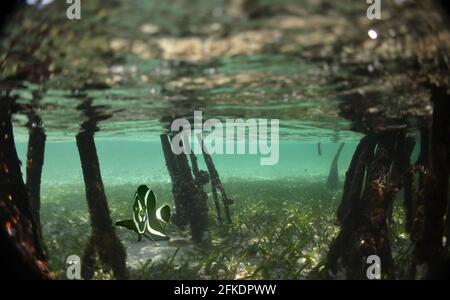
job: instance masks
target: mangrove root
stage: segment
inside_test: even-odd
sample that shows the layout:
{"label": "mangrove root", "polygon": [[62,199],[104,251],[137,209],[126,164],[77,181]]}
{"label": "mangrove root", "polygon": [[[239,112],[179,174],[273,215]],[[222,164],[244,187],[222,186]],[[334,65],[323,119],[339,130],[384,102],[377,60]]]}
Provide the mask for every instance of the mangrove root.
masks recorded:
{"label": "mangrove root", "polygon": [[[331,271],[336,272],[338,263],[340,259],[349,279],[366,279],[366,258],[371,255],[377,255],[381,258],[382,272],[389,277],[393,277],[393,264],[388,232],[387,221],[389,208],[392,204],[393,194],[386,194],[390,181],[391,166],[394,160],[395,147],[398,135],[394,133],[383,133],[376,136],[369,136],[362,139],[356,150],[349,168],[347,172],[342,202],[338,212],[338,218],[341,224],[341,231],[331,245],[328,257],[327,266]],[[363,188],[364,174],[366,174],[366,183]],[[376,152],[374,151],[377,142]]]}
{"label": "mangrove root", "polygon": [[225,216],[228,224],[232,224],[231,211],[229,206],[233,204],[233,200],[228,197],[226,192],[221,181],[217,170],[215,166],[211,156],[203,143],[202,139],[198,136],[201,147],[203,154],[204,160],[211,178],[212,193],[218,215],[219,223],[222,223],[222,217],[220,213],[220,206],[218,198],[218,190],[220,193],[222,198],[222,202],[224,207]]}
{"label": "mangrove root", "polygon": [[447,259],[444,253],[443,237],[445,236],[445,215],[447,211],[448,203],[448,190],[450,167],[450,121],[447,114],[450,110],[450,98],[445,87],[431,86],[431,101],[434,105],[431,132],[429,139],[428,150],[428,162],[429,170],[424,174],[423,183],[423,208],[424,218],[422,230],[419,234],[415,248],[415,257],[419,264],[424,263],[428,266],[428,277],[432,278],[436,277],[440,273],[441,265],[445,264]]}
{"label": "mangrove root", "polygon": [[102,263],[107,269],[111,268],[114,274],[117,279],[124,279],[128,278],[128,271],[126,267],[126,253],[122,244],[116,235],[115,229],[112,222],[102,180],[97,152],[94,139],[94,133],[97,128],[97,121],[103,117],[98,116],[90,101],[86,101],[78,108],[83,110],[84,114],[88,117],[88,121],[82,124],[80,133],[76,136],[76,140],[83,173],[85,185],[86,198],[88,206],[92,230],[91,237],[87,244],[84,256],[86,258],[91,257],[82,262],[87,265],[83,267],[86,280],[92,278],[93,272],[89,271],[89,268],[93,268],[92,260],[95,260],[94,248]]}
{"label": "mangrove root", "polygon": [[203,185],[207,183],[207,176],[205,176],[205,172],[198,169],[197,161],[196,157],[191,157],[195,179],[192,174],[186,154],[183,152],[176,155],[172,152],[171,145],[171,139],[166,133],[160,136],[166,163],[172,182],[172,189],[175,205],[175,214],[173,220],[177,226],[183,227],[188,224],[190,225],[192,240],[197,243],[201,243],[208,225],[208,218],[207,195],[203,189]]}
{"label": "mangrove root", "polygon": [[30,209],[36,222],[38,234],[41,235],[40,206],[41,208],[40,194],[42,170],[44,162],[44,156],[46,137],[43,127],[41,118],[33,111],[28,113],[28,122],[27,126],[29,129],[29,134],[27,156],[26,183],[30,204]]}
{"label": "mangrove root", "polygon": [[179,174],[178,164],[175,156],[172,151],[169,136],[166,134],[162,134],[160,137],[162,147],[167,169],[172,183],[172,192],[174,200],[175,208],[175,212],[172,217],[172,222],[179,227],[183,227],[189,224],[189,205],[187,197],[183,197],[182,193],[183,189],[182,184],[182,179]]}
{"label": "mangrove root", "polygon": [[335,155],[331,165],[327,181],[327,188],[330,190],[334,191],[338,189],[339,185],[338,165],[337,164],[339,158],[342,150],[345,144],[341,143]]}
{"label": "mangrove root", "polygon": [[0,247],[2,250],[0,257],[0,263],[1,267],[0,278],[37,279],[48,279],[52,277],[46,258],[46,253],[42,246],[43,244],[38,233],[36,223],[30,209],[29,199],[26,187],[22,177],[20,163],[15,146],[12,123],[12,114],[15,110],[15,101],[16,99],[2,92],[0,99],[0,135],[1,139],[0,146]]}

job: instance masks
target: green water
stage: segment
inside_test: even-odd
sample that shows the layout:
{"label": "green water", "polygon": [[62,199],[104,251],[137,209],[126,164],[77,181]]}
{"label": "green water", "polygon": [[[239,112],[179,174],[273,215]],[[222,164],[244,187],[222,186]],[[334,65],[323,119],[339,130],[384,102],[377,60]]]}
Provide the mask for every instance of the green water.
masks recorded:
{"label": "green water", "polygon": [[[205,186],[209,196],[210,231],[208,241],[213,244],[206,256],[189,241],[189,231],[174,227],[169,230],[170,242],[137,242],[136,236],[125,230],[118,229],[117,233],[124,243],[128,253],[127,261],[134,278],[162,279],[241,278],[306,278],[326,252],[327,245],[336,229],[333,225],[334,211],[339,199],[340,191],[332,192],[328,191],[325,184],[333,157],[337,149],[337,144],[321,144],[322,155],[318,156],[317,144],[283,141],[280,146],[280,162],[273,166],[260,166],[259,155],[212,155],[228,195],[236,202],[232,208],[235,230],[241,226],[242,233],[234,233],[231,241],[218,225],[213,205],[210,185]],[[65,277],[65,259],[70,255],[81,255],[90,232],[88,210],[86,203],[83,178],[76,143],[66,142],[46,143],[45,161],[43,169],[41,188],[42,207],[41,212],[44,236],[54,268],[60,279]],[[111,217],[115,221],[130,217],[135,189],[142,184],[146,184],[154,190],[160,202],[174,206],[170,181],[160,143],[126,140],[98,140],[96,144],[101,167],[102,177],[111,212]],[[242,258],[260,239],[266,241],[273,260],[289,251],[291,256],[282,259],[291,261],[288,266],[281,262],[270,263],[264,260],[267,270],[250,277],[259,264],[258,257]],[[274,228],[287,221],[302,227],[301,239],[292,244],[289,236],[286,245],[279,244],[275,250],[270,243]],[[345,145],[338,164],[341,184],[355,147],[352,143]],[[26,143],[17,143],[17,150],[22,161],[26,161]],[[212,264],[222,266],[205,273],[204,267]],[[167,265],[166,261],[180,248],[173,263]],[[237,256],[227,259],[222,256],[230,250]],[[110,278],[107,274],[97,273],[96,278]],[[199,168],[206,169],[203,160],[199,158]],[[275,265],[280,265],[278,269],[270,270]]]}
{"label": "green water", "polygon": [[[283,141],[280,146],[280,158],[277,164],[270,166],[260,166],[260,155],[249,155],[217,154],[212,156],[216,166],[225,182],[229,180],[268,181],[272,179],[293,178],[304,181],[325,182],[328,175],[332,160],[340,144],[321,144],[322,155],[318,154],[317,145],[290,141]],[[135,186],[141,183],[164,183],[169,184],[170,178],[167,171],[161,146],[159,142],[149,142],[126,140],[103,141],[99,140],[96,144],[101,167],[102,176],[105,186],[129,184],[133,194]],[[46,143],[45,160],[42,177],[42,182],[45,197],[45,186],[74,184],[83,185],[83,176],[78,152],[75,142]],[[356,145],[352,143],[345,146],[338,163],[338,169],[342,180]],[[17,143],[17,150],[22,161],[26,161],[27,143]],[[199,165],[200,169],[207,169],[200,156]],[[25,165],[23,165],[23,173],[25,174]]]}

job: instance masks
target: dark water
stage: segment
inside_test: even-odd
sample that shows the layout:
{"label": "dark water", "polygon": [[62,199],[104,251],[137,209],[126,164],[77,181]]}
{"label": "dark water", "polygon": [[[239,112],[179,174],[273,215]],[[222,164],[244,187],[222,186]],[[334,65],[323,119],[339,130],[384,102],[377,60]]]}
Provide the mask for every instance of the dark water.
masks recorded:
{"label": "dark water", "polygon": [[[340,199],[342,182],[358,141],[365,133],[404,129],[416,139],[419,125],[427,121],[432,113],[429,92],[422,84],[428,80],[448,84],[449,34],[445,20],[431,1],[382,1],[382,20],[367,20],[365,1],[291,0],[269,1],[212,0],[128,1],[83,1],[81,20],[67,20],[64,0],[42,5],[23,5],[4,26],[0,49],[0,90],[16,96],[20,108],[14,116],[14,133],[20,160],[26,161],[29,113],[34,112],[41,118],[47,139],[42,179],[42,225],[53,268],[58,277],[65,277],[65,259],[72,254],[81,256],[89,231],[83,176],[75,140],[77,133],[93,125],[103,181],[113,221],[123,219],[131,213],[132,197],[138,185],[146,184],[154,190],[160,202],[173,205],[170,180],[159,138],[175,117],[192,118],[194,110],[202,111],[205,119],[280,119],[280,147],[278,164],[261,167],[259,155],[213,155],[214,162],[226,189],[235,201],[232,211],[236,222],[233,241],[216,223],[210,189],[208,185],[211,226],[208,239],[212,246],[207,255],[190,243],[188,232],[170,227],[172,240],[181,240],[180,245],[169,242],[138,242],[133,234],[121,229],[116,230],[128,252],[128,264],[136,278],[307,278],[324,258],[329,244],[337,231],[333,214]],[[339,189],[329,191],[325,185],[333,158],[341,142],[346,144],[338,161]],[[400,262],[407,248],[403,231],[395,226],[394,251]],[[277,226],[288,232],[275,243]],[[99,271],[95,276],[102,278],[110,276]],[[368,35],[369,30],[376,32],[377,39]],[[206,169],[203,160],[199,159],[200,168]],[[178,247],[182,250],[170,260]],[[299,230],[299,237],[290,231]],[[233,255],[222,257],[230,250]],[[151,258],[155,264],[145,264]]]}

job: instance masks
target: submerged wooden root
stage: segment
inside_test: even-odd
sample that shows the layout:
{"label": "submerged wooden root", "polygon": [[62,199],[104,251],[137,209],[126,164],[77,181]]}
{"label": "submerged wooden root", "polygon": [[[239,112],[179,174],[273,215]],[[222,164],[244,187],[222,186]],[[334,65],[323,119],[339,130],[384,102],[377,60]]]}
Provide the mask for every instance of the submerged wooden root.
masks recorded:
{"label": "submerged wooden root", "polygon": [[95,272],[96,262],[97,260],[95,243],[93,238],[92,235],[91,235],[86,243],[83,254],[82,259],[82,263],[81,274],[82,278],[86,280],[90,280],[94,278]]}
{"label": "submerged wooden root", "polygon": [[219,222],[222,223],[222,217],[220,211],[220,206],[218,198],[218,192],[220,192],[222,198],[222,202],[224,207],[225,217],[228,224],[232,224],[231,210],[230,207],[233,203],[233,200],[229,198],[221,181],[217,170],[215,166],[211,156],[208,151],[204,146],[203,142],[199,139],[200,144],[202,145],[202,149],[204,160],[211,178],[211,182],[213,197],[218,215]]}
{"label": "submerged wooden root", "polygon": [[173,214],[172,221],[174,224],[180,227],[186,227],[189,223],[189,205],[187,197],[183,197],[183,193],[182,178],[179,174],[179,169],[176,157],[172,151],[170,141],[169,134],[161,134],[160,137],[162,147],[167,169],[172,183],[172,194],[174,199],[175,209],[175,213]]}
{"label": "submerged wooden root", "polygon": [[94,266],[92,260],[96,261],[93,254],[94,248],[99,257],[101,262],[107,269],[111,268],[114,274],[117,279],[124,279],[128,278],[128,271],[126,267],[126,253],[122,244],[116,235],[114,227],[111,218],[102,180],[98,158],[94,140],[93,132],[87,131],[82,131],[77,135],[76,139],[82,167],[86,192],[86,199],[88,204],[90,219],[92,230],[91,237],[88,242],[85,253],[84,270],[85,279],[91,279],[93,274],[91,270]]}
{"label": "submerged wooden root", "polygon": [[389,238],[387,224],[388,210],[391,205],[392,195],[386,196],[386,187],[388,183],[388,179],[386,175],[389,174],[389,170],[392,163],[394,146],[395,141],[393,137],[388,135],[382,139],[378,145],[374,159],[368,173],[368,177],[370,181],[370,185],[366,187],[363,197],[363,201],[367,201],[367,209],[368,217],[365,221],[367,222],[367,232],[363,234],[363,237],[361,250],[366,257],[374,254],[379,256],[381,260],[381,265],[383,272],[391,277],[393,276],[393,264]]}
{"label": "submerged wooden root", "polygon": [[1,250],[0,261],[1,270],[0,274],[0,278],[29,279],[48,279],[52,277],[46,258],[46,253],[42,246],[43,244],[37,231],[36,223],[30,209],[29,199],[26,187],[23,181],[19,160],[15,146],[12,122],[12,114],[14,110],[15,98],[2,94],[0,97],[0,150],[0,246]]}
{"label": "submerged wooden root", "polygon": [[121,244],[120,240],[116,236],[106,232],[95,232],[93,231],[87,242],[83,253],[81,274],[82,278],[88,280],[93,279],[96,268],[97,258],[98,258],[104,270],[108,271],[112,270],[116,278],[121,280],[128,279],[128,271],[122,267],[122,260],[126,254],[120,250],[118,254],[107,249],[117,249],[118,245]]}
{"label": "submerged wooden root", "polygon": [[[385,202],[387,206],[387,212],[390,220],[392,219],[394,199],[396,193],[404,187],[404,203],[410,202],[412,173],[411,172],[411,166],[410,159],[415,143],[414,139],[410,137],[407,137],[405,132],[399,132],[396,138],[396,143],[393,157],[393,161],[388,183],[385,194]],[[406,214],[412,213],[408,209],[404,209]]]}
{"label": "submerged wooden root", "polygon": [[358,204],[363,187],[365,171],[366,170],[367,158],[374,149],[375,145],[373,137],[367,136],[362,138],[357,147],[351,161],[348,171],[347,171],[341,203],[337,212],[337,217],[338,221],[341,226],[341,230],[330,246],[329,252],[327,258],[327,266],[333,273],[337,273],[338,262],[344,255],[343,250],[349,238],[353,226],[353,218],[349,218],[349,215],[356,209],[358,209]]}
{"label": "submerged wooden root", "polygon": [[345,144],[341,143],[334,157],[332,162],[327,180],[327,187],[328,189],[333,191],[337,190],[339,186],[339,182],[338,167],[337,163],[343,148]]}
{"label": "submerged wooden root", "polygon": [[[406,218],[406,227],[414,247],[413,261],[409,274],[411,278],[416,278],[416,265],[422,264],[426,266],[427,278],[441,278],[449,275],[447,268],[450,264],[448,253],[443,242],[444,238],[449,236],[449,214],[450,206],[448,196],[450,169],[450,122],[447,116],[450,106],[449,96],[445,87],[431,87],[434,110],[431,128],[425,125],[421,130],[421,146],[419,158],[415,166],[410,167],[410,157],[416,142],[401,132],[384,133],[376,136],[377,148],[373,155],[373,147],[367,147],[367,140],[362,140],[355,153],[347,173],[342,202],[337,215],[341,224],[341,231],[331,245],[328,257],[328,267],[335,272],[339,263],[345,268],[348,278],[365,279],[366,264],[364,259],[371,255],[377,255],[381,261],[381,270],[385,277],[391,278],[395,277],[387,223],[391,214],[395,193],[403,187]],[[418,192],[414,194],[414,172],[419,172]],[[361,178],[365,168],[366,172],[363,195],[359,196],[362,184]],[[365,166],[361,159],[367,159]],[[365,152],[368,148],[372,150]]]}
{"label": "submerged wooden root", "polygon": [[[349,173],[353,178],[350,188],[347,180],[347,189],[346,198],[342,201],[346,201],[345,208],[340,209],[342,218],[341,231],[333,242],[330,248],[327,265],[332,271],[337,272],[338,261],[342,258],[342,264],[346,270],[347,278],[360,279],[366,278],[366,266],[365,259],[371,255],[378,255],[381,260],[383,273],[387,276],[393,276],[393,268],[387,225],[387,209],[389,205],[385,193],[393,157],[395,142],[395,134],[386,133],[376,137],[378,144],[373,161],[368,168],[366,159],[372,154],[375,145],[371,138],[363,139],[354,156],[355,162],[350,165],[354,169]],[[366,180],[367,184],[362,195],[360,197],[364,175],[365,169],[367,169]]]}
{"label": "submerged wooden root", "polygon": [[[218,222],[221,226],[223,224],[223,220],[221,212],[221,208],[218,196],[216,185],[212,184],[212,191],[213,199],[215,206],[217,216],[218,220]],[[229,215],[228,213],[227,215]]]}
{"label": "submerged wooden root", "polygon": [[[425,191],[424,187],[425,178],[430,171],[428,166],[429,140],[429,127],[422,127],[420,130],[420,151],[419,156],[416,162],[412,167],[411,174],[418,173],[419,175],[418,181],[416,185],[414,185],[414,176],[413,179],[413,185],[411,191],[412,195],[411,200],[407,200],[405,195],[405,201],[412,201],[409,205],[410,207],[405,209],[407,218],[406,223],[406,229],[408,230],[411,242],[414,246],[419,239],[424,227],[424,215]],[[416,279],[417,263],[418,265],[416,251],[415,249],[412,258],[412,262],[409,268],[408,275],[410,279]],[[413,187],[417,185],[417,189]]]}
{"label": "submerged wooden root", "polygon": [[341,224],[346,216],[348,215],[355,203],[360,198],[363,187],[365,173],[368,163],[369,157],[372,157],[375,146],[375,139],[371,136],[366,136],[361,140],[356,149],[347,172],[344,187],[341,203],[338,209],[337,216],[339,223]]}
{"label": "submerged wooden root", "polygon": [[[197,243],[203,242],[204,234],[208,226],[208,218],[207,195],[203,189],[203,185],[207,183],[207,176],[204,171],[199,171],[197,163],[197,159],[195,155],[191,157],[195,179],[192,174],[188,159],[185,153],[174,154],[171,147],[171,139],[166,133],[160,136],[167,167],[172,181],[172,189],[175,205],[175,213],[173,221],[178,227],[183,227],[189,224],[193,241]],[[183,144],[179,145],[183,148]]]}
{"label": "submerged wooden root", "polygon": [[403,137],[400,143],[398,143],[395,157],[395,161],[393,170],[394,174],[391,176],[394,178],[394,182],[391,188],[391,191],[399,190],[402,186],[404,190],[404,202],[403,202],[405,210],[405,228],[407,232],[411,231],[412,222],[415,209],[413,199],[413,175],[410,158],[416,143],[414,138],[408,137]]}
{"label": "submerged wooden root", "polygon": [[424,220],[424,216],[425,190],[425,177],[430,173],[428,161],[429,154],[429,128],[425,128],[421,128],[420,153],[417,161],[414,166],[413,171],[419,173],[419,177],[417,185],[417,191],[416,196],[412,198],[413,202],[412,204],[411,229],[410,238],[413,243],[417,242],[421,233],[423,229]]}
{"label": "submerged wooden root", "polygon": [[41,202],[40,198],[41,182],[42,171],[44,162],[44,156],[46,137],[45,131],[44,131],[41,119],[35,112],[31,111],[28,115],[28,122],[27,126],[29,129],[29,134],[27,156],[26,183],[30,204],[30,209],[36,222],[37,232],[38,236],[42,236],[41,229],[40,212]]}
{"label": "submerged wooden root", "polygon": [[[204,229],[205,230],[208,223],[207,206],[208,194],[204,191],[204,187],[209,181],[209,173],[203,170],[199,170],[197,160],[197,158],[193,152],[190,155],[192,168],[194,176],[194,180],[197,191],[197,200],[200,210],[204,211],[205,216],[200,216],[203,218],[203,222],[205,222]],[[198,218],[198,215],[194,214],[194,218]]]}
{"label": "submerged wooden root", "polygon": [[[209,182],[210,181],[210,177],[209,173],[205,171],[201,171],[198,169],[197,158],[194,153],[191,153],[191,163],[193,167],[193,171],[195,178],[196,184],[198,187],[203,193],[203,186]],[[220,204],[218,198],[216,187],[213,184],[212,188],[213,200],[214,202],[219,224],[222,224],[222,220]]]}
{"label": "submerged wooden root", "polygon": [[433,86],[431,89],[431,100],[434,106],[431,134],[429,142],[429,170],[424,177],[424,196],[425,200],[423,204],[424,210],[424,220],[423,227],[416,244],[415,251],[417,262],[426,264],[428,268],[428,276],[432,278],[438,276],[440,272],[441,266],[446,259],[444,252],[443,238],[445,235],[445,215],[447,211],[448,203],[448,189],[450,170],[450,122],[448,116],[450,109],[450,98],[445,87],[439,87]]}
{"label": "submerged wooden root", "polygon": [[207,196],[203,190],[199,190],[195,184],[191,171],[187,157],[185,153],[183,153],[176,155],[179,171],[179,175],[182,179],[182,185],[183,189],[182,193],[182,197],[186,199],[189,206],[188,212],[192,238],[193,241],[198,243],[203,241],[204,233],[208,225],[208,219]]}

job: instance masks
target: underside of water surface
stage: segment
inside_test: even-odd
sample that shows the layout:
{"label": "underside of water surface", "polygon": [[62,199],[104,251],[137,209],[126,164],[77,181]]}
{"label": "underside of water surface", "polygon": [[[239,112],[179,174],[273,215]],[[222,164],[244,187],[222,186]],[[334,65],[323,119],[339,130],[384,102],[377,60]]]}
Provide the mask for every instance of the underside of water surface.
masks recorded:
{"label": "underside of water surface", "polygon": [[[67,279],[80,262],[80,278],[87,279],[407,279],[439,278],[448,275],[450,254],[450,210],[448,190],[450,165],[449,76],[450,34],[445,1],[382,0],[380,20],[369,18],[367,1],[297,0],[137,0],[81,1],[79,19],[69,19],[69,3],[57,1],[18,1],[1,19],[0,52],[0,249],[9,249],[0,261],[15,271],[1,277]],[[170,147],[181,130],[172,126],[176,120],[185,120],[190,127],[184,147],[202,141],[208,145],[195,153],[177,153]],[[227,131],[226,123],[239,120],[247,124],[241,131]],[[205,126],[214,119],[217,125],[196,135],[195,123]],[[158,207],[170,207],[170,218],[166,220]],[[373,271],[367,258],[375,256],[380,260]],[[139,192],[144,184],[150,191]],[[263,158],[273,158],[267,165]],[[139,232],[141,222],[146,232]]]}

